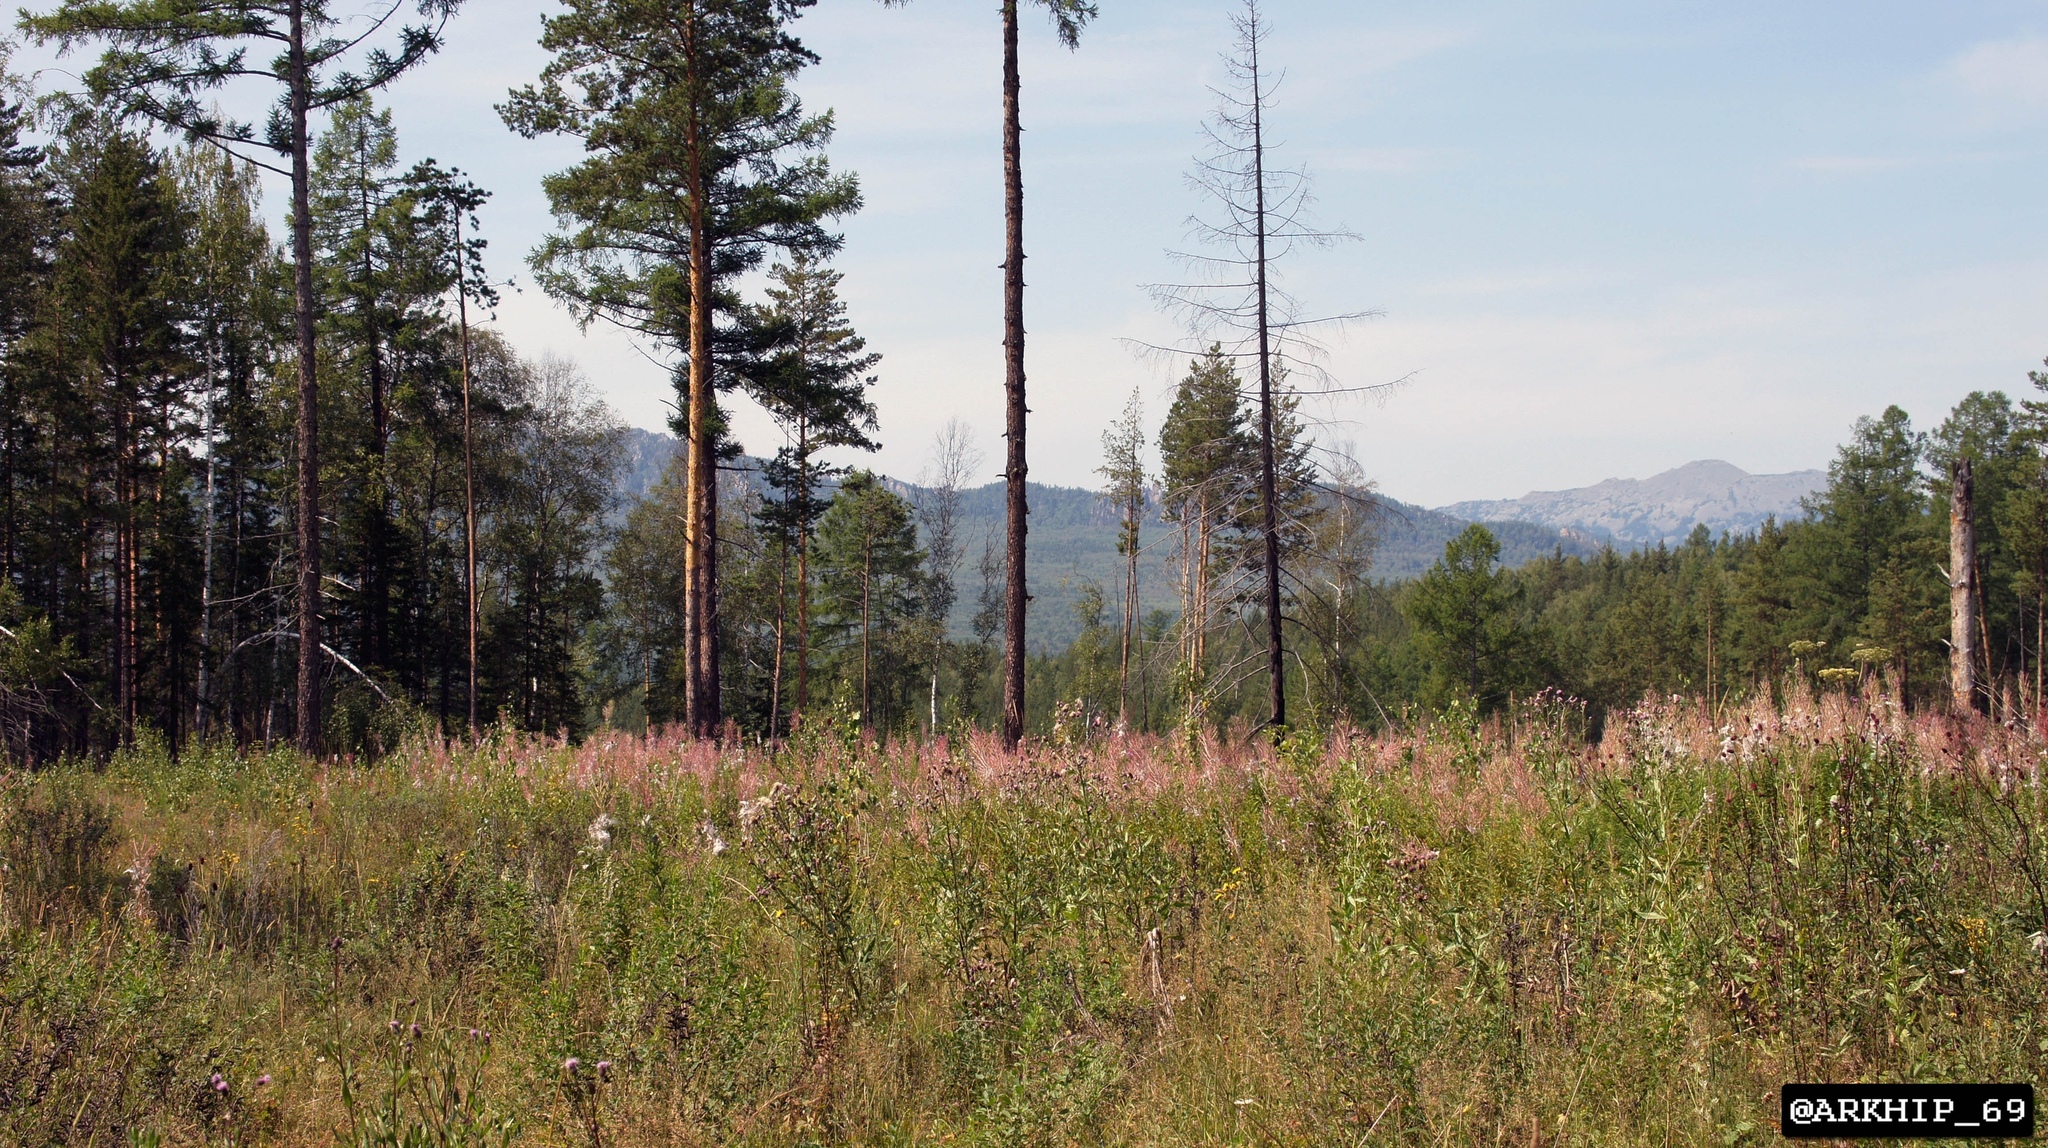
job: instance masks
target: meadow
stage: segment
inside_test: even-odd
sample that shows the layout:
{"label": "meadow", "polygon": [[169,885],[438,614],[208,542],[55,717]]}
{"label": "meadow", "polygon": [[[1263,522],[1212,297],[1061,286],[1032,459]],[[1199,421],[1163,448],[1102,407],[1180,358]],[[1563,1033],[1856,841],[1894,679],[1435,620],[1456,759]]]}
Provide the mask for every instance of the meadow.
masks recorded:
{"label": "meadow", "polygon": [[1787,1080],[2040,1080],[2048,1035],[2048,829],[2039,769],[2048,745],[2025,724],[1906,711],[1873,686],[1719,709],[1677,698],[1613,716],[1594,740],[1579,704],[1545,693],[1484,724],[1456,710],[1387,734],[1055,738],[1009,756],[987,735],[881,743],[826,725],[770,747],[602,734],[575,745],[505,733],[470,747],[421,737],[371,765],[141,744],[103,763],[5,773],[0,796],[0,1142],[27,1145],[938,1145],[1762,1144],[1776,1139],[1776,1088]]}

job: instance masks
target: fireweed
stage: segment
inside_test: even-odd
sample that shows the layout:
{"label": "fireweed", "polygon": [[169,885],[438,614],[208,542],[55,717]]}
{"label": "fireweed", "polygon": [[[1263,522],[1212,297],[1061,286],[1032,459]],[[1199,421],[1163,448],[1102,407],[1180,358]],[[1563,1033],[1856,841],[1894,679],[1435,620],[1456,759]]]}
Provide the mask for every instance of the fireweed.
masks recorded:
{"label": "fireweed", "polygon": [[2048,746],[2028,726],[1909,713],[1873,687],[1708,712],[1696,701],[1668,698],[1610,718],[1592,745],[1584,706],[1544,693],[1501,720],[1448,711],[1386,736],[1341,729],[1268,740],[1080,736],[1011,754],[989,735],[878,744],[830,722],[785,746],[735,747],[606,733],[577,746],[501,733],[474,747],[419,741],[364,767],[206,749],[173,761],[145,744],[105,765],[0,775],[0,1135],[8,1143],[804,1144],[809,1143],[1763,1143],[1775,1137],[1775,1087],[1786,1080],[2040,1079],[2048,1029],[2048,829],[2038,771]]}

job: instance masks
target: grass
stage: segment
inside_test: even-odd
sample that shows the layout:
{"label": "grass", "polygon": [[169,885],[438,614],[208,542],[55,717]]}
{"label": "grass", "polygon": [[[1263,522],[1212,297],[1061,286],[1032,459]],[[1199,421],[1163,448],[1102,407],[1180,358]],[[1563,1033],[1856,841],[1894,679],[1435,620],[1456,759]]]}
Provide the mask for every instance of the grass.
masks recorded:
{"label": "grass", "polygon": [[1905,713],[1885,698],[1836,694],[1709,716],[1691,702],[1646,706],[1585,745],[1579,709],[1547,696],[1484,728],[1454,717],[1393,737],[1083,741],[1006,757],[984,736],[878,746],[826,729],[776,751],[616,737],[575,747],[505,736],[472,749],[421,742],[373,766],[313,765],[288,754],[135,750],[99,767],[4,775],[0,795],[0,1141],[30,1145],[338,1144],[373,1145],[1761,1144],[1775,1139],[1776,1087],[1788,1080],[2038,1080],[2048,1045],[2048,829],[2038,775],[2044,743],[2026,729]]}

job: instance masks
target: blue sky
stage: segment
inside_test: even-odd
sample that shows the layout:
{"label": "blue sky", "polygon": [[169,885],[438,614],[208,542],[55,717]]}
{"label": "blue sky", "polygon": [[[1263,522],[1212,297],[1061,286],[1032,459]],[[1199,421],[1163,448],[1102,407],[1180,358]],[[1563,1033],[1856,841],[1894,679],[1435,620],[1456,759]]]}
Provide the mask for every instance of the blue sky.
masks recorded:
{"label": "blue sky", "polygon": [[[1288,72],[1273,119],[1284,157],[1315,173],[1318,217],[1361,238],[1287,267],[1287,283],[1315,311],[1381,311],[1334,344],[1329,368],[1347,385],[1414,379],[1385,403],[1316,407],[1328,443],[1346,444],[1388,495],[1433,505],[1647,474],[1709,456],[1761,472],[1824,466],[1854,418],[1897,401],[1928,426],[1970,389],[2026,389],[2025,372],[2047,355],[2048,3],[1381,3],[1267,0],[1274,60]],[[993,458],[1001,431],[999,49],[995,3],[924,0],[886,11],[871,0],[820,0],[801,32],[823,59],[799,84],[809,106],[837,110],[836,164],[860,173],[868,200],[839,261],[856,324],[881,353],[882,470],[914,477],[946,418],[967,419]],[[1184,182],[1229,34],[1224,0],[1100,0],[1102,15],[1073,54],[1057,47],[1041,14],[1027,14],[1024,56],[1033,478],[1089,484],[1102,431],[1134,387],[1163,415],[1173,370],[1133,355],[1122,340],[1176,337],[1139,286],[1174,274],[1166,256],[1198,202]],[[539,69],[539,7],[520,0],[469,0],[440,58],[391,92],[405,153],[463,166],[497,193],[484,218],[497,269],[509,274],[550,225],[538,178],[576,158],[571,141],[525,142],[503,130],[490,106]],[[617,335],[581,333],[530,287],[500,308],[500,324],[519,346],[574,356],[624,418],[657,427],[669,396],[664,372]],[[758,453],[777,443],[764,417],[742,414],[742,438]]]}

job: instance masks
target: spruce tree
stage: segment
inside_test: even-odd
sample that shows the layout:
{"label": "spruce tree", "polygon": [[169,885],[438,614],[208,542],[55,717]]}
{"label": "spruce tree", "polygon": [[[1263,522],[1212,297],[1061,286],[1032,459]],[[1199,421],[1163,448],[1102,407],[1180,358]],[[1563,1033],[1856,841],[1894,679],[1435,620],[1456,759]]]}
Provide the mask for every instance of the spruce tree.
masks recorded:
{"label": "spruce tree", "polygon": [[923,552],[918,546],[912,506],[868,471],[856,471],[841,484],[819,526],[818,553],[823,604],[828,622],[841,639],[849,686],[856,691],[863,728],[886,727],[897,711],[889,684],[908,677],[891,671],[901,669],[908,646],[904,631],[921,610]]}
{"label": "spruce tree", "polygon": [[789,264],[777,264],[770,273],[769,306],[756,310],[753,320],[765,343],[776,348],[751,374],[749,391],[784,429],[786,441],[765,468],[764,477],[773,495],[761,505],[760,521],[795,557],[794,603],[796,619],[794,714],[801,715],[809,701],[811,593],[810,550],[817,523],[829,500],[822,495],[826,483],[846,471],[820,460],[820,452],[834,447],[876,451],[877,415],[866,391],[877,381],[869,373],[880,360],[850,326],[837,290],[841,275],[800,252]]}

